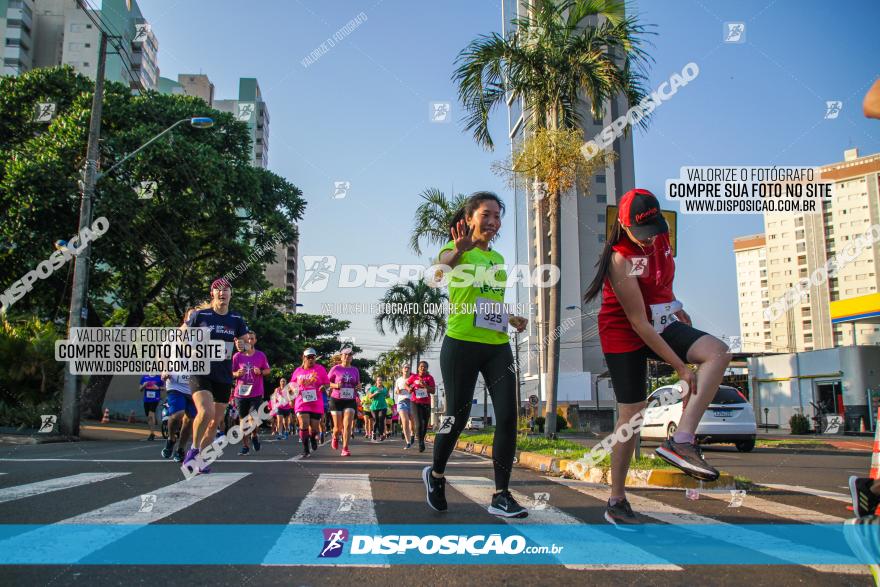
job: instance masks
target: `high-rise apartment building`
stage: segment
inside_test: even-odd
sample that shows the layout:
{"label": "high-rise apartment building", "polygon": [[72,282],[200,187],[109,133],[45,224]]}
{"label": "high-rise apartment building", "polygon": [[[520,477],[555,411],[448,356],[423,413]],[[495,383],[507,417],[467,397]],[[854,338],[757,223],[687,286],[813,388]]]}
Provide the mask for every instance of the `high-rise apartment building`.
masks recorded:
{"label": "high-rise apartment building", "polygon": [[777,320],[765,320],[764,311],[802,279],[807,278],[880,220],[880,153],[860,158],[857,149],[848,149],[844,155],[844,161],[821,166],[821,178],[833,182],[831,199],[823,202],[816,214],[766,214],[764,218],[765,230],[763,234],[736,238],[734,244],[737,273],[740,327],[744,352],[790,352],[829,348],[849,344],[880,344],[880,328],[872,324],[831,324],[830,302],[877,293],[880,282],[880,242],[865,249],[853,261],[839,264],[835,275],[810,288],[807,294]]}
{"label": "high-rise apartment building", "polygon": [[0,35],[4,39],[2,75],[18,75],[34,68],[55,66],[65,64],[94,79],[97,71],[100,31],[96,23],[104,27],[114,38],[108,48],[105,72],[105,79],[122,83],[136,90],[157,89],[159,80],[158,56],[158,41],[135,0],[83,0],[81,4],[75,0],[0,0]]}

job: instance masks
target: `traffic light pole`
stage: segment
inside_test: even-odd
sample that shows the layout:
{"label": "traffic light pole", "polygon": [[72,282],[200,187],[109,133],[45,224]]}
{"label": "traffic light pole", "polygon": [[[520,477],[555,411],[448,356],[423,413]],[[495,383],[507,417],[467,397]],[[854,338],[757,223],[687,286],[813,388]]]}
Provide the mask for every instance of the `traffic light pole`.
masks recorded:
{"label": "traffic light pole", "polygon": [[[89,128],[86,161],[81,196],[79,226],[80,231],[91,226],[92,220],[92,204],[98,172],[99,145],[106,59],[107,39],[105,34],[100,32],[99,54]],[[87,316],[87,304],[90,243],[86,242],[82,252],[73,258],[74,272],[68,323],[68,338],[72,329],[84,323]],[[69,367],[64,371],[61,417],[59,424],[61,435],[77,436],[79,432],[79,391],[80,377],[71,374]]]}

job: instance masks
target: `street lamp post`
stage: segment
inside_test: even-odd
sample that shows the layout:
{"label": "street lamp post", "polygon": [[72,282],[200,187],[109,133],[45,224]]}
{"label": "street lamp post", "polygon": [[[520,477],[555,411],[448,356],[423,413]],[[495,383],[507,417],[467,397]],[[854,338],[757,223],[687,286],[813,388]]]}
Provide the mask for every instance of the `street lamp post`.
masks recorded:
{"label": "street lamp post", "polygon": [[[193,117],[179,120],[126,156],[105,172],[98,172],[99,141],[104,79],[104,60],[100,59],[98,68],[90,122],[86,165],[82,187],[79,226],[81,231],[92,224],[92,203],[97,182],[180,124],[188,122],[195,128],[210,128],[214,123],[213,119],[208,117]],[[68,322],[68,338],[72,328],[80,327],[87,319],[88,274],[90,253],[90,243],[86,242],[81,253],[74,257],[74,274]],[[79,377],[71,374],[69,368],[64,370],[64,381],[62,395],[62,407],[59,425],[61,433],[70,436],[78,436],[79,428]],[[106,53],[106,37],[102,33],[100,55]]]}

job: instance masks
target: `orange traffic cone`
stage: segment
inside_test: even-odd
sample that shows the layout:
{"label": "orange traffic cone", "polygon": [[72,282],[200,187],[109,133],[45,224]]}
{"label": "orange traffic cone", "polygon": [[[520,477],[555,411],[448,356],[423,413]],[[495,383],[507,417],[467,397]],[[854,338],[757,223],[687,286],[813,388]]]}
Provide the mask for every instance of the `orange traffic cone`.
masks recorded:
{"label": "orange traffic cone", "polygon": [[135,411],[133,410],[131,410],[130,415],[128,421],[130,423],[135,423]]}
{"label": "orange traffic cone", "polygon": [[110,423],[110,415],[109,408],[105,408],[101,423],[104,424]]}

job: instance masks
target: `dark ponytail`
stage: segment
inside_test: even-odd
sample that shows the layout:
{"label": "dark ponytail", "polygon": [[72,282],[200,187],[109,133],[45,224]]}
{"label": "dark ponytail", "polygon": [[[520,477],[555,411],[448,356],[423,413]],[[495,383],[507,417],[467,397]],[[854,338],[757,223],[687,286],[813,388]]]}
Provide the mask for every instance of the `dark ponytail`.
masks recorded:
{"label": "dark ponytail", "polygon": [[462,219],[465,219],[471,215],[477,210],[482,202],[488,200],[494,201],[498,204],[502,217],[505,212],[505,206],[503,202],[495,193],[487,191],[477,191],[470,195],[452,217],[447,231],[451,240],[452,238],[452,227],[456,226]]}
{"label": "dark ponytail", "polygon": [[606,241],[599,260],[596,265],[598,269],[594,278],[584,295],[583,301],[586,304],[593,300],[602,290],[608,271],[613,251],[612,246],[617,243],[620,238],[622,230],[619,221],[615,220],[609,237]]}

